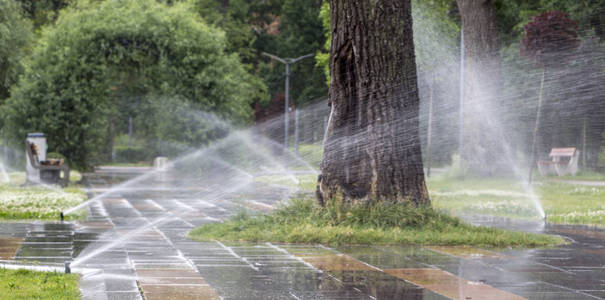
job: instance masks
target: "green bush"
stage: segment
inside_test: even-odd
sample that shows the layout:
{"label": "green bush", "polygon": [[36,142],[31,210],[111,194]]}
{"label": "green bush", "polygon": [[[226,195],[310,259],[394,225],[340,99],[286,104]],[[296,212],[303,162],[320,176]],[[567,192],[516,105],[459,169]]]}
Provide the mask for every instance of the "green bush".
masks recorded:
{"label": "green bush", "polygon": [[[170,5],[154,0],[96,1],[82,0],[63,10],[54,26],[46,28],[32,54],[24,63],[26,69],[18,84],[13,89],[0,120],[5,120],[13,140],[20,143],[27,132],[45,132],[49,141],[49,147],[65,155],[71,166],[85,170],[106,158],[106,148],[132,115],[138,128],[151,140],[172,136],[193,141],[198,145],[212,141],[218,135],[214,126],[187,126],[192,123],[181,124],[180,116],[185,114],[168,112],[168,118],[161,102],[176,99],[185,105],[179,106],[188,112],[206,111],[237,124],[244,124],[250,119],[252,111],[250,103],[256,86],[252,77],[244,68],[237,55],[225,53],[226,43],[224,31],[204,23],[185,1]],[[205,120],[204,116],[195,116],[195,120]]]}
{"label": "green bush", "polygon": [[54,152],[50,152],[46,154],[46,159],[65,159],[65,156],[60,153]]}

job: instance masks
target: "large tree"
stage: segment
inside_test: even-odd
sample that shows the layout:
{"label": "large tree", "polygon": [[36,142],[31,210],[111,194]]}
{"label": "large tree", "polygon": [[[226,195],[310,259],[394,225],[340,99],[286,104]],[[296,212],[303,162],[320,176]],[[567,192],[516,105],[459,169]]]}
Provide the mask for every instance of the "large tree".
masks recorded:
{"label": "large tree", "polygon": [[498,93],[500,82],[499,42],[494,5],[494,0],[457,0],[461,18],[461,32],[464,36],[464,71],[463,78],[464,92],[461,110],[463,111],[462,136],[460,148],[463,161],[472,173],[479,175],[491,175],[507,167],[505,163],[497,161],[502,159],[502,130],[497,120],[498,103],[495,99]]}
{"label": "large tree", "polygon": [[332,0],[330,4],[332,31],[332,40],[330,54],[330,95],[331,115],[326,135],[318,194],[320,204],[331,200],[338,205],[363,204],[375,202],[408,202],[420,205],[430,204],[424,178],[418,126],[419,101],[412,29],[411,4],[409,0],[361,0],[357,1],[341,0]]}
{"label": "large tree", "polygon": [[493,0],[457,0],[457,2],[461,18],[462,31],[464,32],[465,54],[469,59],[468,63],[492,63],[499,50],[498,33],[496,23],[496,19]]}

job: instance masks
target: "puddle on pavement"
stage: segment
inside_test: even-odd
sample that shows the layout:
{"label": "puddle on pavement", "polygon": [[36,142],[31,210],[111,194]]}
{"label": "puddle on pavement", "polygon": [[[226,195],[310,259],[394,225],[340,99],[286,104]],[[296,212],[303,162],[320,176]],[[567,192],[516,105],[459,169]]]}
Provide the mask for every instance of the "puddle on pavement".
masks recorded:
{"label": "puddle on pavement", "polygon": [[474,247],[466,246],[425,246],[424,248],[438,252],[454,256],[461,258],[470,259],[493,258],[498,258],[503,259],[507,257],[499,253],[478,248]]}
{"label": "puddle on pavement", "polygon": [[203,280],[199,273],[189,268],[183,268],[179,269],[135,269],[139,279],[139,284],[143,292],[145,299],[151,300],[154,299],[221,299],[215,290]]}

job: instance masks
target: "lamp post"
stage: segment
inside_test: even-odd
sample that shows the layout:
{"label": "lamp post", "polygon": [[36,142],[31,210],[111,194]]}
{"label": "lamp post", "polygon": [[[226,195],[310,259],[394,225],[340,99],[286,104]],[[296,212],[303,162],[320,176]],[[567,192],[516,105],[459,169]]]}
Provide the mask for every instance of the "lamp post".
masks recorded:
{"label": "lamp post", "polygon": [[284,145],[286,151],[288,149],[289,141],[288,136],[289,122],[288,124],[289,118],[288,114],[289,112],[289,91],[290,69],[290,65],[295,63],[306,58],[312,57],[315,54],[313,53],[305,55],[295,58],[281,58],[275,55],[263,52],[261,54],[276,60],[284,64],[285,66],[285,74],[286,78],[285,83],[285,128]]}
{"label": "lamp post", "polygon": [[464,105],[465,83],[465,53],[464,32],[461,27],[461,33],[460,42],[461,46],[460,59],[460,83],[459,90],[460,88],[459,95],[459,138],[458,136],[459,142],[459,151],[460,159],[463,160],[463,141],[464,119]]}

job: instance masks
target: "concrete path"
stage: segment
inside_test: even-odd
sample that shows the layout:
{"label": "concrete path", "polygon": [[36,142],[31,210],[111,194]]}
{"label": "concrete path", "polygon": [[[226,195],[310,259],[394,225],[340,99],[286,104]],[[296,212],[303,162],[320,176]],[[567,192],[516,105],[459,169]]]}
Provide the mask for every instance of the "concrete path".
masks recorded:
{"label": "concrete path", "polygon": [[550,181],[557,182],[571,184],[577,185],[592,186],[605,187],[605,181],[599,181],[579,180],[564,180],[554,179]]}

